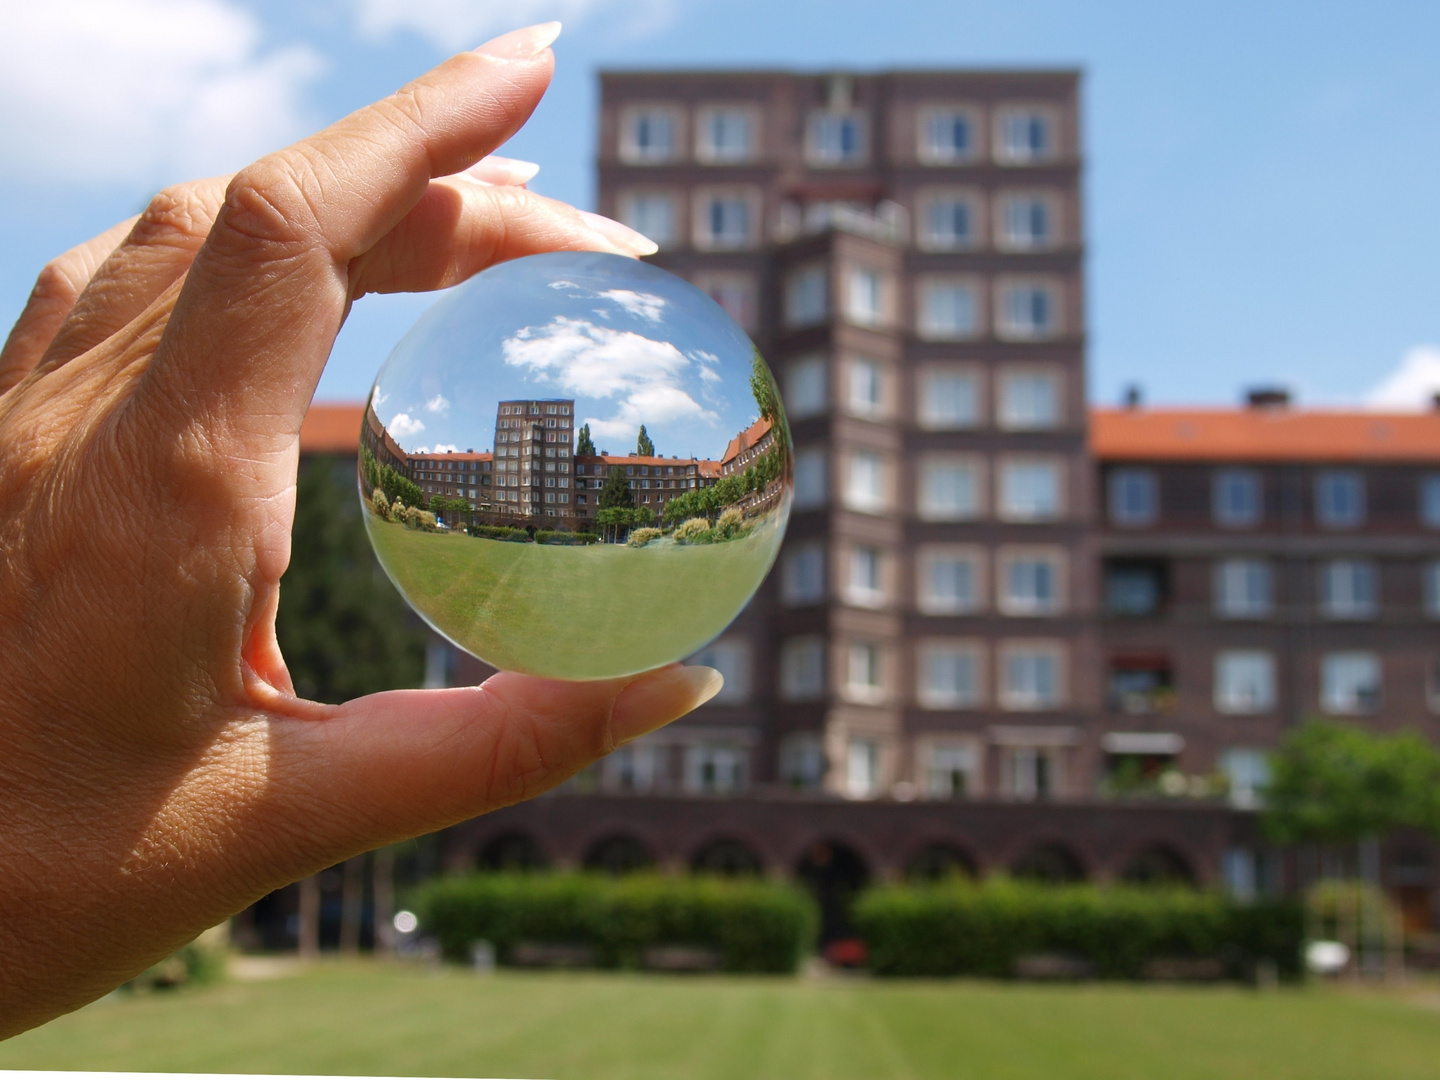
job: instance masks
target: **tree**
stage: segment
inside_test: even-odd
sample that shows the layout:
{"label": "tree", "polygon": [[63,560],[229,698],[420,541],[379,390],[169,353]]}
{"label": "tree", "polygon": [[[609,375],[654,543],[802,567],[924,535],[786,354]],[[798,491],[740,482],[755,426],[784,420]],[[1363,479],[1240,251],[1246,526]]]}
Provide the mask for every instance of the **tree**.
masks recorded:
{"label": "tree", "polygon": [[744,476],[733,474],[721,477],[713,488],[717,502],[722,506],[728,506],[741,500],[746,492]]}
{"label": "tree", "polygon": [[276,629],[297,694],[332,704],[382,690],[418,686],[423,679],[426,635],[423,625],[415,618],[376,562],[367,538],[354,491],[354,472],[342,458],[315,457],[303,463],[299,475],[290,565],[282,581]]}
{"label": "tree", "polygon": [[774,444],[783,448],[786,444],[786,423],[782,401],[773,378],[757,348],[752,355],[752,370],[750,378],[750,386],[760,416],[771,421]]}
{"label": "tree", "polygon": [[594,456],[596,452],[588,422],[579,429],[576,452],[577,456]]}
{"label": "tree", "polygon": [[636,452],[638,456],[654,457],[655,453],[655,447],[653,442],[647,434],[646,427],[642,424],[639,429]]}
{"label": "tree", "polygon": [[598,499],[599,509],[620,508],[630,508],[634,505],[631,490],[623,468],[612,465],[602,486]]}

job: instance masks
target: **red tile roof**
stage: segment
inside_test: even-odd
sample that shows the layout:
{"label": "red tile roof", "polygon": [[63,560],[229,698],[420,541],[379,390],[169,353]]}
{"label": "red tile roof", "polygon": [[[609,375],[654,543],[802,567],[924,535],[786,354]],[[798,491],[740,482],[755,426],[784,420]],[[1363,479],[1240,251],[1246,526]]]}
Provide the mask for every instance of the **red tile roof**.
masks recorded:
{"label": "red tile roof", "polygon": [[357,454],[364,410],[363,404],[340,403],[314,403],[305,416],[301,431],[301,452],[307,454]]}
{"label": "red tile roof", "polygon": [[1103,461],[1307,462],[1440,462],[1440,413],[1394,413],[1306,410],[1281,408],[1193,409],[1092,409],[1090,416],[1090,448],[1096,458]]}
{"label": "red tile roof", "polygon": [[758,419],[737,436],[731,439],[721,459],[722,464],[730,461],[737,457],[744,451],[756,445],[771,430],[772,422],[768,419],[763,417]]}

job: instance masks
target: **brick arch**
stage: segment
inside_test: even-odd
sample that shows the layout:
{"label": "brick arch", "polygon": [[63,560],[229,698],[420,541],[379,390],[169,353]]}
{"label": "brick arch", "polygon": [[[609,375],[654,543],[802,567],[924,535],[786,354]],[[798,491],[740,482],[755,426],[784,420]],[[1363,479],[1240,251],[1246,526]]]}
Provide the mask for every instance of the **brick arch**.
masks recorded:
{"label": "brick arch", "polygon": [[764,846],[742,830],[727,830],[707,835],[692,847],[686,862],[692,872],[709,872],[729,876],[762,875],[768,870]]}
{"label": "brick arch", "polygon": [[1008,861],[1008,870],[1013,876],[1023,878],[1029,877],[1050,882],[1080,882],[1090,880],[1094,873],[1094,863],[1087,860],[1074,843],[1049,837],[1031,841]]}
{"label": "brick arch", "polygon": [[946,876],[947,871],[958,872],[968,877],[977,878],[981,875],[981,861],[977,855],[976,845],[948,837],[933,837],[913,845],[907,851],[901,862],[901,870],[907,879],[924,879],[933,880]]}
{"label": "brick arch", "polygon": [[494,871],[517,870],[535,870],[547,868],[553,863],[543,843],[528,830],[508,830],[494,834],[475,846],[473,865],[478,869]]}
{"label": "brick arch", "polygon": [[1180,884],[1195,886],[1199,880],[1196,868],[1198,860],[1167,838],[1147,842],[1132,848],[1120,862],[1117,880],[1131,884]]}
{"label": "brick arch", "polygon": [[654,868],[657,861],[656,846],[637,834],[640,830],[620,829],[603,832],[583,848],[582,867],[587,870],[614,873],[623,873]]}

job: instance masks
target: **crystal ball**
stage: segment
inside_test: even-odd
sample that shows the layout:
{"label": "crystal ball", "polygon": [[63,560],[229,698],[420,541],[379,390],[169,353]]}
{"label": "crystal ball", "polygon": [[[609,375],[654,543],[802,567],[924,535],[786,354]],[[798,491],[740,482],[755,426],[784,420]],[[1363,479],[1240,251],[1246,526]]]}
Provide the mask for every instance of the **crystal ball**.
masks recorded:
{"label": "crystal ball", "polygon": [[431,627],[461,648],[500,669],[566,679],[598,679],[633,674],[690,656],[723,631],[754,594],[777,556],[792,502],[792,446],[775,382],[754,344],[724,309],[696,287],[653,265],[609,254],[567,252],[537,255],[497,265],[450,292],[426,312],[397,345],[375,379],[362,424],[359,485],[367,531],[380,563],[407,601]]}

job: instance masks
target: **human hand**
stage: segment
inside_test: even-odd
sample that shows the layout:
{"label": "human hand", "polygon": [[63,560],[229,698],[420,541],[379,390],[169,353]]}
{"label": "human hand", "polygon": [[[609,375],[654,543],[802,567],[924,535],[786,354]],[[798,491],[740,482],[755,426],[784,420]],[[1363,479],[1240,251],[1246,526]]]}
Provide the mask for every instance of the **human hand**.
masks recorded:
{"label": "human hand", "polygon": [[182,185],[158,195],[144,214],[67,253],[48,266],[0,357],[0,902],[0,1038],[90,1001],[265,893],[352,855],[526,798],[557,784],[611,749],[692,709],[719,690],[718,672],[676,667],[609,682],[566,683],[501,673],[477,688],[386,692],[334,707],[296,699],[273,632],[280,580],[288,561],[301,422],[349,304],[365,293],[448,287],[499,260],[560,248],[647,254],[654,246],[624,227],[523,190],[524,167],[485,157],[527,120],[550,80],[556,24],[520,30],[452,59],[390,97],[225,179]]}

